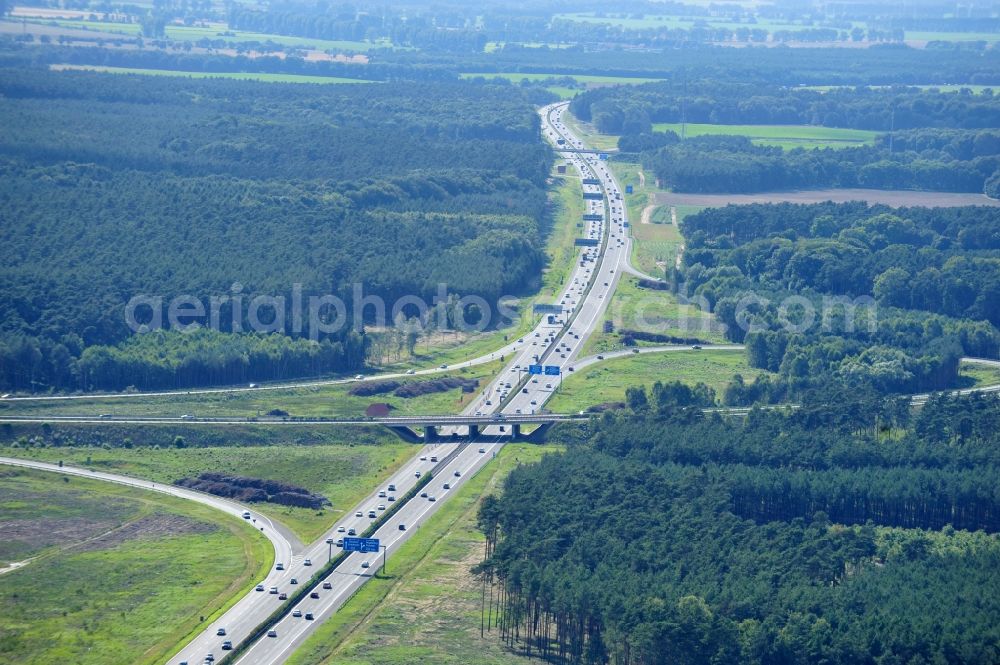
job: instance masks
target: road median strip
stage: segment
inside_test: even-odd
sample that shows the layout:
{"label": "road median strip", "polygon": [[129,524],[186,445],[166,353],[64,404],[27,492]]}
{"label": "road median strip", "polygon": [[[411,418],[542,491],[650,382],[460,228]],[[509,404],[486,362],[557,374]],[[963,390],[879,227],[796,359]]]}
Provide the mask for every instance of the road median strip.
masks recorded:
{"label": "road median strip", "polygon": [[[218,661],[218,665],[232,665],[255,643],[294,609],[294,606],[307,597],[313,591],[351,555],[343,551],[322,567],[303,585],[262,622],[243,640],[238,643],[231,651]],[[435,475],[433,470],[423,475],[417,483],[369,526],[359,537],[366,538],[375,533],[434,479]]]}

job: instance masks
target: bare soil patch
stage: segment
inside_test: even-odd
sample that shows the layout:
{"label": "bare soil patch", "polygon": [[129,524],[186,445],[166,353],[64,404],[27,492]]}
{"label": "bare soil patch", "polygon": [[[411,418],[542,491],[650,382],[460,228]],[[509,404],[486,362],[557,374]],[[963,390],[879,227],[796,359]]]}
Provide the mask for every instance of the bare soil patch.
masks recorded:
{"label": "bare soil patch", "polygon": [[687,205],[711,207],[721,207],[731,204],[777,203],[784,202],[805,204],[831,201],[837,203],[853,201],[864,201],[871,204],[882,204],[894,207],[953,207],[978,205],[983,206],[1000,206],[1000,200],[988,198],[984,194],[893,190],[851,189],[825,189],[748,194],[704,194],[658,193],[654,195],[656,203],[671,205]]}
{"label": "bare soil patch", "polygon": [[159,513],[155,513],[135,520],[108,532],[83,544],[77,551],[95,551],[113,548],[125,542],[143,539],[159,539],[171,536],[210,533],[218,529],[215,525],[190,518],[182,515]]}
{"label": "bare soil patch", "polygon": [[78,543],[113,528],[117,522],[110,520],[76,518],[42,518],[38,519],[10,521],[0,521],[0,531],[8,545],[13,545],[15,541],[23,546],[27,551],[35,552],[54,546]]}

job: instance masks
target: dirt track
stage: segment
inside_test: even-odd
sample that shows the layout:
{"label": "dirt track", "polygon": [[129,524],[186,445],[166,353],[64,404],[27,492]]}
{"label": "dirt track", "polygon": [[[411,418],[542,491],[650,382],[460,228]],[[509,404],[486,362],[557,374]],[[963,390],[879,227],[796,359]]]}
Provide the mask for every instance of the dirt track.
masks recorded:
{"label": "dirt track", "polygon": [[653,195],[657,204],[719,207],[731,204],[771,203],[786,202],[803,204],[830,201],[836,202],[863,201],[888,205],[894,207],[951,207],[977,205],[988,206],[1000,206],[1000,200],[989,198],[982,194],[903,191],[895,190],[846,189],[827,189],[751,194],[697,194],[659,193]]}

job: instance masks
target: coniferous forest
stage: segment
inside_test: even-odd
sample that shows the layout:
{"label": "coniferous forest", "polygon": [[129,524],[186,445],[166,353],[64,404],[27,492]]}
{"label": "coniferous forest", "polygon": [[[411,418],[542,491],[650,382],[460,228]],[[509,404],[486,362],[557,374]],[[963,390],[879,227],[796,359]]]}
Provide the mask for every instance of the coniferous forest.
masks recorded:
{"label": "coniferous forest", "polygon": [[995,663],[1000,657],[1000,579],[996,573],[1000,560],[1000,499],[996,487],[1000,400],[996,396],[936,397],[914,416],[894,402],[845,393],[835,402],[806,403],[794,413],[755,411],[739,422],[666,402],[639,400],[639,409],[606,414],[591,421],[588,434],[565,451],[513,471],[500,495],[485,499],[478,520],[487,537],[487,557],[476,570],[484,576],[483,620],[514,648],[559,662],[632,664],[703,663]]}
{"label": "coniferous forest", "polygon": [[[363,331],[353,318],[354,284],[391,305],[402,296],[418,296],[430,305],[441,283],[453,297],[477,295],[494,304],[498,297],[523,291],[541,272],[550,151],[538,141],[538,120],[528,92],[462,83],[410,83],[316,86],[173,78],[116,77],[98,73],[8,69],[0,71],[0,110],[7,126],[0,136],[0,243],[4,248],[0,286],[0,390],[33,390],[164,388],[312,375],[357,369],[365,360]],[[333,295],[345,302],[352,321],[335,332],[308,330],[308,311],[296,330],[290,306],[281,322],[273,309],[260,317],[292,335],[280,341],[250,334],[232,335],[233,301],[221,307],[219,332],[181,340],[178,334],[131,340],[123,310],[133,295],[161,297],[164,321],[172,297],[189,294],[208,307],[211,297],[241,295],[244,309],[258,295],[290,298],[297,287],[303,297]]]}

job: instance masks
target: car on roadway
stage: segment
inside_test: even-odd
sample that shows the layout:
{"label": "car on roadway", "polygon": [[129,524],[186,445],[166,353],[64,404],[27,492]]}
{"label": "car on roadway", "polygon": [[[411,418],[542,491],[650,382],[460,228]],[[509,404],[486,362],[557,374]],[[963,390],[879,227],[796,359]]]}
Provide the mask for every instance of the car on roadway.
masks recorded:
{"label": "car on roadway", "polygon": [[416,471],[414,474],[414,475],[416,478],[420,478],[421,477],[421,473],[420,471]]}
{"label": "car on roadway", "polygon": [[361,566],[363,569],[367,569],[370,567],[370,563],[367,561],[363,561],[365,562],[362,562]]}
{"label": "car on roadway", "polygon": [[486,452],[485,448],[480,447],[478,451],[481,455],[482,454]]}
{"label": "car on roadway", "polygon": [[355,528],[351,527],[353,528],[349,528],[347,534],[349,536],[354,536],[356,535],[356,531]]}
{"label": "car on roadway", "polygon": [[420,494],[421,499],[422,498],[426,498],[430,495],[427,494],[429,493],[425,491]]}
{"label": "car on roadway", "polygon": [[396,499],[394,495],[391,495],[387,497],[387,501],[392,502],[394,502]]}
{"label": "car on roadway", "polygon": [[311,592],[310,593],[310,598],[315,599],[319,599],[319,594],[317,591],[313,591]]}
{"label": "car on roadway", "polygon": [[277,636],[277,631],[274,629],[269,629],[267,633],[267,637],[272,638],[276,638]]}
{"label": "car on roadway", "polygon": [[296,618],[301,618],[302,616],[302,611],[298,609],[296,609],[292,612],[292,616]]}
{"label": "car on roadway", "polygon": [[356,380],[361,380],[365,377],[361,374],[357,374],[354,378]]}
{"label": "car on roadway", "polygon": [[436,500],[436,497],[433,495],[431,495],[428,497],[428,501],[433,502],[437,501]]}
{"label": "car on roadway", "polygon": [[379,498],[385,498],[387,494],[385,490],[381,490],[378,494]]}
{"label": "car on roadway", "polygon": [[447,369],[448,367],[448,365],[446,364],[441,364],[439,367],[439,369]]}
{"label": "car on roadway", "polygon": [[409,369],[411,370],[407,370],[406,374],[409,375],[413,375],[415,374],[415,370],[413,369]]}
{"label": "car on roadway", "polygon": [[453,475],[456,477],[460,477],[461,475],[461,474],[460,470],[455,470]]}
{"label": "car on roadway", "polygon": [[393,491],[397,491],[396,485],[394,484],[389,484],[387,488],[387,490],[391,492]]}
{"label": "car on roadway", "polygon": [[259,584],[255,586],[255,591],[259,592],[263,592],[265,590],[263,585],[261,584]]}
{"label": "car on roadway", "polygon": [[285,570],[284,564],[282,562],[278,562],[275,567],[276,570],[280,571]]}
{"label": "car on roadway", "polygon": [[281,600],[286,600],[289,598],[288,597],[287,593],[283,592],[279,594],[278,599]]}
{"label": "car on roadway", "polygon": [[244,511],[242,514],[243,519],[251,519],[251,513],[248,511]]}
{"label": "car on roadway", "polygon": [[292,577],[290,581],[290,584],[297,585],[298,583],[298,582],[297,578]]}
{"label": "car on roadway", "polygon": [[219,627],[216,633],[217,636],[224,636],[226,635],[226,631],[224,627]]}
{"label": "car on roadway", "polygon": [[331,590],[332,586],[331,582],[327,581],[323,583],[322,588],[325,590]]}
{"label": "car on roadway", "polygon": [[305,620],[313,620],[314,618],[313,613],[309,612],[308,611],[305,615]]}
{"label": "car on roadway", "polygon": [[382,511],[384,511],[386,508],[387,507],[383,504],[379,504],[377,507],[377,510]]}
{"label": "car on roadway", "polygon": [[437,456],[431,456],[430,459],[431,462],[438,462],[438,460]]}
{"label": "car on roadway", "polygon": [[369,510],[368,514],[368,518],[370,519],[374,519],[378,516],[375,510]]}
{"label": "car on roadway", "polygon": [[338,527],[337,532],[339,533],[343,533],[346,531],[346,527],[342,525]]}
{"label": "car on roadway", "polygon": [[402,523],[398,525],[398,530],[403,531],[407,530],[406,529],[406,525],[403,523]]}
{"label": "car on roadway", "polygon": [[273,585],[270,589],[269,593],[273,595],[277,595],[279,592],[277,587]]}
{"label": "car on roadway", "polygon": [[231,641],[229,640],[225,640],[227,641],[224,641],[221,648],[224,650],[232,650],[233,646]]}
{"label": "car on roadway", "polygon": [[450,483],[444,483],[443,485],[443,489],[446,490],[450,490],[451,488]]}
{"label": "car on roadway", "polygon": [[304,560],[304,565],[307,566],[311,566],[312,564],[311,559],[308,559],[308,558]]}

